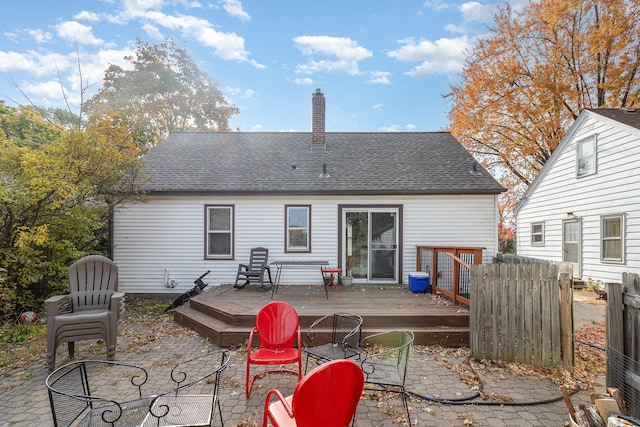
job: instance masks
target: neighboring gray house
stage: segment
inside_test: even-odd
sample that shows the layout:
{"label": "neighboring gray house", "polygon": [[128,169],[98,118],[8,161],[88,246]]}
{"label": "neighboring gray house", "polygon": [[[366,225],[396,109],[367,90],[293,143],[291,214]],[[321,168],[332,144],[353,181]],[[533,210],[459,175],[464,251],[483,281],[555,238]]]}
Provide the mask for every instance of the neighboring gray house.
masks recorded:
{"label": "neighboring gray house", "polygon": [[[145,156],[145,170],[152,180],[146,187],[150,195],[148,202],[127,204],[118,209],[114,218],[113,247],[114,260],[119,265],[119,289],[132,293],[182,292],[194,285],[193,280],[206,270],[212,270],[206,281],[213,285],[234,282],[238,264],[248,262],[251,247],[269,247],[269,260],[326,260],[352,275],[354,283],[406,283],[408,274],[416,269],[416,245],[484,246],[484,261],[490,261],[498,248],[498,194],[504,190],[448,132],[402,133],[353,133],[325,132],[325,97],[318,89],[312,98],[312,132],[181,132],[172,134]],[[321,283],[319,272],[293,268],[282,275],[283,283]],[[178,281],[176,289],[165,288]]]}
{"label": "neighboring gray house", "polygon": [[620,282],[622,272],[640,273],[640,128],[640,111],[629,109],[589,109],[582,111],[515,209],[517,220],[517,255],[574,263],[573,273],[575,277],[604,282]]}

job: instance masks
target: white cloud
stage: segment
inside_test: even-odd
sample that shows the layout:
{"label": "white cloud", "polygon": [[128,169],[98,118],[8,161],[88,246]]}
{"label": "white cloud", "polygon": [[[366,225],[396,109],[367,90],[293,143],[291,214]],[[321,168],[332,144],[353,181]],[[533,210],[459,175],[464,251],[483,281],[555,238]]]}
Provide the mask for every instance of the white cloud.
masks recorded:
{"label": "white cloud", "polygon": [[416,129],[416,126],[412,124],[408,124],[404,126],[407,131],[412,131]]}
{"label": "white cloud", "polygon": [[81,11],[80,13],[76,14],[73,18],[77,20],[83,20],[93,22],[98,22],[100,19],[99,15],[93,12],[87,11]]}
{"label": "white cloud", "polygon": [[228,87],[226,87],[220,90],[224,93],[224,94],[232,96],[241,93],[242,89],[238,88]]}
{"label": "white cloud", "polygon": [[464,3],[460,6],[460,10],[462,14],[463,21],[468,22],[474,22],[489,23],[493,21],[492,13],[495,8],[495,5],[490,5],[482,4],[478,2],[473,1]]}
{"label": "white cloud", "polygon": [[248,99],[252,98],[257,94],[254,90],[250,89],[248,89],[244,91],[241,96],[242,99]]}
{"label": "white cloud", "polygon": [[389,72],[374,71],[369,73],[370,77],[366,82],[366,83],[377,84],[391,84],[389,77],[391,73]]}
{"label": "white cloud", "polygon": [[202,44],[213,49],[216,55],[225,60],[233,60],[241,62],[246,62],[257,68],[266,68],[265,66],[249,58],[249,54],[244,47],[245,39],[234,33],[226,33],[215,30],[209,21],[190,15],[183,15],[177,16],[169,15],[156,11],[145,11],[142,15],[156,25],[170,30],[182,32],[186,36],[194,38]]}
{"label": "white cloud", "polygon": [[52,40],[52,35],[50,32],[41,30],[42,29],[30,29],[26,30],[26,32],[36,43],[40,44],[44,43],[49,42]]}
{"label": "white cloud", "polygon": [[314,80],[308,77],[303,77],[305,78],[295,78],[291,81],[295,84],[308,85],[313,84],[316,82]]}
{"label": "white cloud", "polygon": [[80,44],[85,44],[100,45],[104,43],[101,39],[95,37],[92,32],[92,28],[74,21],[66,21],[56,25],[55,28],[59,37],[65,40]]}
{"label": "white cloud", "polygon": [[[39,100],[43,98],[59,106],[60,102],[63,98],[63,89],[60,81],[54,80],[48,80],[50,81],[36,82],[25,82],[20,85],[20,90],[29,95],[37,96]],[[65,87],[64,92],[68,100],[76,105],[79,104],[79,100],[80,98],[79,93],[75,93],[68,91]]]}
{"label": "white cloud", "polygon": [[223,0],[221,1],[223,8],[230,16],[235,17],[243,21],[249,21],[251,18],[249,14],[243,9],[242,3],[238,0]]}
{"label": "white cloud", "polygon": [[39,77],[66,70],[70,68],[74,62],[71,56],[54,53],[42,53],[30,50],[24,53],[12,52],[4,52],[0,51],[0,71],[10,72],[15,71],[25,71]]}
{"label": "white cloud", "polygon": [[297,48],[301,50],[304,55],[312,55],[318,53],[330,56],[334,56],[340,59],[354,61],[358,61],[373,56],[370,50],[360,46],[354,41],[349,38],[342,37],[320,36],[300,36],[293,39]]}
{"label": "white cloud", "polygon": [[296,67],[296,72],[302,74],[313,74],[321,72],[332,73],[345,73],[351,75],[358,75],[360,72],[357,62],[344,60],[333,61],[327,60],[323,60],[319,61],[310,61],[305,64],[301,64]]}
{"label": "white cloud", "polygon": [[415,78],[419,78],[424,77],[429,74],[446,73],[456,73],[463,69],[465,58],[465,52],[473,47],[467,37],[459,37],[457,38],[443,38],[439,39],[434,42],[427,40],[421,40],[417,42],[412,38],[401,40],[397,43],[403,44],[399,49],[388,52],[388,56],[404,62],[423,62],[405,74]]}
{"label": "white cloud", "polygon": [[252,133],[253,132],[261,131],[263,127],[261,124],[258,124],[254,125],[251,129]]}
{"label": "white cloud", "polygon": [[389,126],[378,127],[381,132],[398,132],[400,128],[398,125],[391,125]]}
{"label": "white cloud", "polygon": [[383,108],[383,104],[374,104],[370,109],[375,112],[381,112]]}
{"label": "white cloud", "polygon": [[149,37],[153,39],[160,40],[164,39],[164,36],[158,27],[154,25],[149,23],[145,23],[142,27],[142,28]]}
{"label": "white cloud", "polygon": [[428,0],[423,3],[423,7],[434,10],[439,11],[450,9],[456,7],[456,4],[444,1],[445,0]]}
{"label": "white cloud", "polygon": [[356,75],[360,74],[358,62],[362,60],[373,56],[372,52],[349,38],[325,36],[300,36],[293,39],[296,46],[305,56],[327,56],[335,59],[310,60],[305,64],[301,64],[296,67],[296,73],[303,74],[312,74],[320,72],[335,73],[346,73],[350,75]]}

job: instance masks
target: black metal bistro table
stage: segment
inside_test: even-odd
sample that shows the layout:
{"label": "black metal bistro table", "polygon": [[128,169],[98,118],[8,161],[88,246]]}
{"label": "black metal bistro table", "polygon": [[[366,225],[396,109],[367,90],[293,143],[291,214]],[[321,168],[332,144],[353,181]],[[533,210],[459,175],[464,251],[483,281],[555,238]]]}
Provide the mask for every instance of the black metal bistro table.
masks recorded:
{"label": "black metal bistro table", "polygon": [[269,264],[276,267],[276,274],[274,286],[272,288],[271,298],[273,299],[274,294],[277,293],[281,278],[283,268],[319,268],[322,277],[325,293],[328,300],[328,290],[324,278],[323,269],[329,266],[329,262],[321,260],[285,260],[283,261],[274,261]]}

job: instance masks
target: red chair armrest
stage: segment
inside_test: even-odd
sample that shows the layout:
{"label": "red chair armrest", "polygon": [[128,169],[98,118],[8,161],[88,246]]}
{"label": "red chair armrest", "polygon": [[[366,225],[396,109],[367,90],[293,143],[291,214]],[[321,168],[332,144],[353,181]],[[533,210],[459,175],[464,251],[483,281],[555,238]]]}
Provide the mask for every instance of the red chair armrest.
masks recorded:
{"label": "red chair armrest", "polygon": [[267,413],[271,403],[271,399],[274,394],[283,406],[290,418],[293,418],[294,414],[292,409],[286,399],[281,393],[281,392],[276,389],[271,389],[268,393],[266,397],[265,402],[264,412]]}
{"label": "red chair armrest", "polygon": [[250,333],[247,349],[247,354],[248,360],[250,357],[252,348],[252,344],[254,335],[254,333],[257,333],[257,328],[255,327],[254,326],[252,330]]}

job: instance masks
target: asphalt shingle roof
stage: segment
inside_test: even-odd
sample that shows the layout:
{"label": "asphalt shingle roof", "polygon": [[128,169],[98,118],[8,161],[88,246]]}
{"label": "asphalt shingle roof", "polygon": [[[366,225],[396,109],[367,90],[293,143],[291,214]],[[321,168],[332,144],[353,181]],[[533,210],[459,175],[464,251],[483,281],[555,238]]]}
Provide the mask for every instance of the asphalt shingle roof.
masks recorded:
{"label": "asphalt shingle roof", "polygon": [[[154,192],[189,193],[280,194],[497,194],[505,190],[486,170],[477,164],[478,176],[470,173],[475,160],[449,132],[401,133],[326,133],[326,151],[311,150],[311,133],[275,132],[178,132],[171,135],[145,155],[145,171],[151,178],[145,189]],[[318,178],[325,163],[330,178]]]}
{"label": "asphalt shingle roof", "polygon": [[601,108],[597,108],[593,109],[587,109],[608,118],[615,120],[619,122],[635,128],[640,130],[640,110],[636,108],[607,108],[609,109]]}

